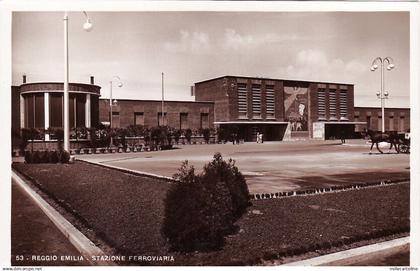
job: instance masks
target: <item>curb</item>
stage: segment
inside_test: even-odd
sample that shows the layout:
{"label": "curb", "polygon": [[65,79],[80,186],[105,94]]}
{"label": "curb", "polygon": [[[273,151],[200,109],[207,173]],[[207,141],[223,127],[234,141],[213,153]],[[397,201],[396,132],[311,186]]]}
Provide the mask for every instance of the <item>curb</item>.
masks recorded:
{"label": "curb", "polygon": [[31,199],[35,202],[54,224],[64,235],[70,242],[82,255],[91,265],[112,266],[117,265],[113,262],[105,261],[93,261],[93,256],[97,257],[106,256],[106,254],[84,235],[59,213],[28,185],[25,182],[13,169],[12,171],[12,180],[29,195]]}
{"label": "curb", "polygon": [[330,254],[312,258],[300,261],[293,262],[282,265],[284,266],[316,266],[325,265],[339,261],[372,253],[376,253],[393,248],[399,247],[409,243],[409,236],[401,238],[374,244],[352,249]]}
{"label": "curb", "polygon": [[316,195],[328,193],[340,192],[352,190],[357,190],[372,187],[377,187],[396,184],[407,182],[409,182],[410,178],[403,178],[401,179],[389,180],[385,180],[367,183],[363,183],[351,184],[339,186],[333,186],[325,188],[312,189],[304,190],[295,190],[286,192],[264,193],[260,193],[250,194],[250,197],[253,201],[269,199],[275,199],[296,196],[301,196]]}
{"label": "curb", "polygon": [[150,177],[155,179],[162,180],[168,182],[175,182],[175,179],[165,176],[146,172],[138,171],[120,167],[114,166],[109,165],[98,162],[94,162],[81,159],[77,158],[74,159],[77,161],[79,161],[94,165],[95,165],[106,168],[111,169],[117,170],[121,172],[126,173],[132,174],[137,176]]}

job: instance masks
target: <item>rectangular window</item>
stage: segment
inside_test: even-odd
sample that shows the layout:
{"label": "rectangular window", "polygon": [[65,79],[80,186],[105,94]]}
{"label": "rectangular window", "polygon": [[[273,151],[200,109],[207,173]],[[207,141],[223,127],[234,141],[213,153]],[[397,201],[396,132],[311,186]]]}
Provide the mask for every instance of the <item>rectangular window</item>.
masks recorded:
{"label": "rectangular window", "polygon": [[25,105],[25,127],[28,128],[44,128],[44,94],[31,94],[24,97]]}
{"label": "rectangular window", "polygon": [[184,130],[189,128],[188,123],[188,113],[180,113],[180,129]]}
{"label": "rectangular window", "polygon": [[134,112],[134,125],[139,125],[144,126],[144,112]]}
{"label": "rectangular window", "polygon": [[341,117],[346,118],[347,116],[347,91],[343,90],[340,91],[339,101],[340,111],[340,115]]}
{"label": "rectangular window", "polygon": [[370,130],[371,128],[371,116],[367,116],[366,118],[367,126],[367,130]]}
{"label": "rectangular window", "polygon": [[50,110],[50,127],[55,127],[55,128],[59,127],[63,127],[63,95],[59,93],[50,93],[49,97],[50,105],[49,112]]}
{"label": "rectangular window", "polygon": [[394,131],[394,116],[389,116],[389,131]]}
{"label": "rectangular window", "polygon": [[207,113],[201,113],[201,115],[200,119],[201,119],[200,123],[200,127],[203,129],[209,128],[209,114]]}
{"label": "rectangular window", "polygon": [[120,113],[118,112],[112,112],[112,128],[120,128]]}
{"label": "rectangular window", "polygon": [[318,89],[317,97],[318,99],[318,119],[325,120],[326,118],[326,93],[325,89]]}
{"label": "rectangular window", "polygon": [[99,123],[99,97],[95,95],[91,95],[91,127],[97,127]]}
{"label": "rectangular window", "polygon": [[36,94],[34,95],[35,103],[34,120],[36,129],[37,128],[45,128],[44,115],[45,114],[44,107],[44,94]]}
{"label": "rectangular window", "polygon": [[245,84],[238,84],[238,108],[239,118],[247,118],[248,102],[247,89],[247,85]]}
{"label": "rectangular window", "polygon": [[329,90],[329,111],[330,119],[333,118],[333,119],[336,118],[336,109],[337,111],[336,104],[336,91],[334,90]]}
{"label": "rectangular window", "polygon": [[266,117],[269,118],[275,118],[275,97],[274,86],[272,85],[266,85]]}
{"label": "rectangular window", "polygon": [[75,109],[76,103],[76,98],[74,94],[69,94],[69,126],[70,128],[74,128],[76,125],[75,111],[77,110]]}
{"label": "rectangular window", "polygon": [[399,126],[398,124],[399,128],[399,132],[405,132],[405,128],[404,121],[405,123],[405,118],[404,116],[400,116],[399,121]]}
{"label": "rectangular window", "polygon": [[252,106],[253,118],[261,118],[261,85],[257,84],[253,84],[252,87]]}
{"label": "rectangular window", "polygon": [[381,131],[382,131],[382,116],[378,116],[378,121],[377,125],[378,129],[376,130]]}
{"label": "rectangular window", "polygon": [[167,113],[165,112],[162,120],[162,112],[158,112],[158,126],[164,126],[166,125],[166,121]]}
{"label": "rectangular window", "polygon": [[34,128],[34,118],[35,112],[34,99],[33,95],[27,95],[29,96],[25,96],[25,127],[28,128]]}
{"label": "rectangular window", "polygon": [[85,114],[86,106],[86,95],[84,94],[80,95],[77,95],[76,98],[76,126],[79,127],[85,127],[85,122],[86,118]]}

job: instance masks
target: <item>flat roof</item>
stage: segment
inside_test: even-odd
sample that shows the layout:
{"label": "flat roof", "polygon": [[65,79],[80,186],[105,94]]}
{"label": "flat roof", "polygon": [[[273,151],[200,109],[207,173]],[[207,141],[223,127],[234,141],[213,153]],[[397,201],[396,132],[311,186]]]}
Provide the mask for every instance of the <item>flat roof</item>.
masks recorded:
{"label": "flat roof", "polygon": [[354,122],[348,121],[329,121],[331,122],[325,121],[318,121],[325,124],[367,124],[367,122],[358,122],[352,121]]}
{"label": "flat roof", "polygon": [[217,121],[212,123],[216,124],[288,124],[288,122],[280,121]]}
{"label": "flat roof", "polygon": [[[214,104],[214,101],[191,101],[173,100],[164,100],[165,103],[170,102],[187,103],[209,103]],[[132,99],[114,99],[113,97],[113,100],[122,101],[129,101],[146,102],[157,102],[161,103],[163,101],[161,100],[150,100]],[[100,98],[100,100],[109,101],[109,98]]]}
{"label": "flat roof", "polygon": [[262,77],[241,76],[240,76],[239,76],[226,75],[222,76],[197,82],[194,84],[198,84],[207,82],[224,78],[238,78],[245,79],[264,80],[280,81],[293,82],[298,82],[313,83],[328,84],[347,85],[353,85],[355,84],[345,83],[329,82],[317,81],[313,81],[294,79],[285,79]]}
{"label": "flat roof", "polygon": [[[381,107],[373,106],[354,106],[355,111],[357,108],[368,109],[376,109],[381,110]],[[390,107],[386,106],[385,109],[385,110],[390,109],[395,109],[410,110],[410,107]]]}

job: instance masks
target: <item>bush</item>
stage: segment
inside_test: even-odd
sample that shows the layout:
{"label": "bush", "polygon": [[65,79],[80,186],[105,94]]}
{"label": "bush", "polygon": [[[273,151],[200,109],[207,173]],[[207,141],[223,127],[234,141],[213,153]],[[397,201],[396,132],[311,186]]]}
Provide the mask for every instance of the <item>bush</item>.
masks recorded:
{"label": "bush", "polygon": [[28,163],[32,163],[33,159],[32,156],[33,158],[33,152],[29,151],[25,151],[24,158],[25,162]]}
{"label": "bush", "polygon": [[70,159],[70,155],[69,152],[65,151],[36,151],[32,152],[30,151],[26,151],[25,154],[25,162],[28,163],[59,163],[57,162],[64,163],[68,163]]}
{"label": "bush", "polygon": [[214,156],[213,161],[208,164],[204,167],[204,175],[210,175],[214,182],[224,182],[229,190],[232,199],[234,214],[235,217],[240,217],[246,209],[250,204],[249,200],[250,198],[248,187],[246,183],[245,179],[238,169],[235,165],[235,162],[231,159],[228,160],[228,162],[224,161],[220,153],[216,153]]}
{"label": "bush", "polygon": [[68,163],[70,159],[70,153],[67,151],[63,151],[59,152],[59,162],[62,163]]}
{"label": "bush", "polygon": [[165,203],[165,216],[162,231],[163,235],[167,238],[173,250],[181,251],[185,252],[197,250],[204,251],[220,248],[224,243],[224,236],[230,233],[235,229],[234,223],[244,212],[249,203],[249,193],[244,179],[232,161],[227,162],[223,160],[221,155],[218,152],[214,157],[213,161],[204,167],[204,172],[200,175],[196,175],[193,167],[188,166],[188,161],[183,163],[178,173],[173,176],[177,182],[168,191]]}
{"label": "bush", "polygon": [[210,136],[210,130],[211,129],[207,128],[203,130],[203,136],[206,143],[207,144],[209,144]]}
{"label": "bush", "polygon": [[175,130],[174,135],[174,139],[177,145],[178,143],[179,145],[179,140],[181,135],[181,131],[179,130]]}
{"label": "bush", "polygon": [[185,138],[186,138],[188,143],[191,144],[192,130],[188,128],[185,132]]}
{"label": "bush", "polygon": [[58,155],[57,151],[49,151],[48,154],[49,159],[49,163],[57,163],[59,162]]}

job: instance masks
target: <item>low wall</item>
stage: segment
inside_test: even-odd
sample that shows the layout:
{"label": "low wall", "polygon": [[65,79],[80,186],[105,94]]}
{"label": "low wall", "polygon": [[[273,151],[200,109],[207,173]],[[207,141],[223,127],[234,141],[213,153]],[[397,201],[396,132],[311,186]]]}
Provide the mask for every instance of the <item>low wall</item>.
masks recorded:
{"label": "low wall", "polygon": [[[29,141],[27,146],[26,146],[25,150],[35,150],[33,151],[40,150],[58,150],[58,140],[34,140],[33,142]],[[87,139],[81,139],[77,140],[71,139],[70,142],[70,149],[78,150],[82,148],[91,148],[91,141]],[[145,146],[146,144],[144,137],[126,137],[125,141],[128,146],[141,146],[139,145]],[[203,136],[191,136],[191,144],[206,144]],[[169,144],[176,145],[189,144],[185,137],[180,137],[178,144],[173,137]],[[119,145],[121,138],[114,138],[114,144]],[[214,145],[215,141],[215,137],[210,137],[209,143]]]}

